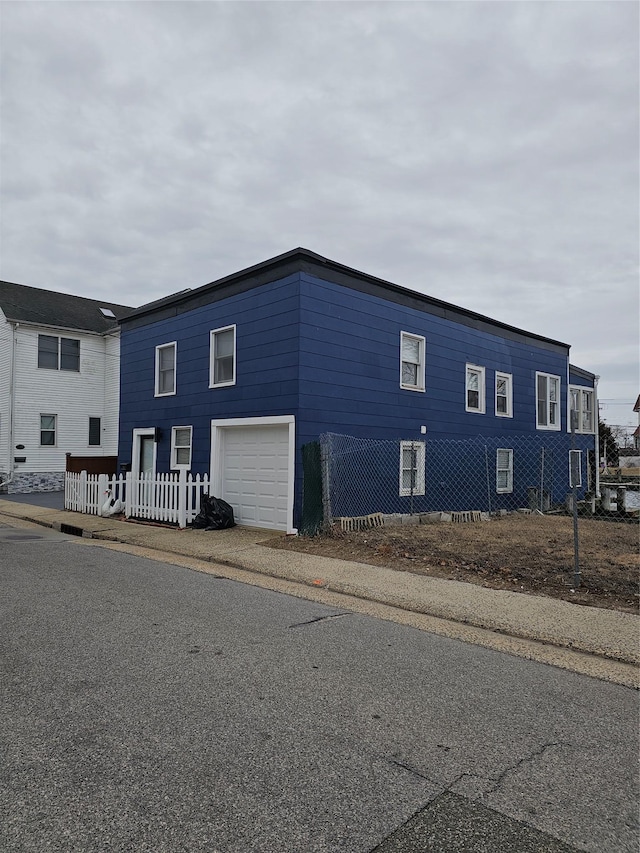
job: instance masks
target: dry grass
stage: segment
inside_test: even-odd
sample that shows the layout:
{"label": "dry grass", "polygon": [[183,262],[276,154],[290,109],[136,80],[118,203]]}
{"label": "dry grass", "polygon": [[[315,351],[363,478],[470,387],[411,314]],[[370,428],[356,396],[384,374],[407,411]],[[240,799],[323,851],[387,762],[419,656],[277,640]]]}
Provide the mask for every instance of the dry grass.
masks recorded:
{"label": "dry grass", "polygon": [[485,586],[551,596],[586,605],[638,612],[638,580],[640,567],[638,524],[585,519],[579,521],[580,588],[574,587],[574,547],[572,519],[564,516],[511,515],[486,522],[459,524],[444,523],[378,528],[360,532],[270,540],[267,544],[275,547],[392,568],[398,570],[477,583]]}

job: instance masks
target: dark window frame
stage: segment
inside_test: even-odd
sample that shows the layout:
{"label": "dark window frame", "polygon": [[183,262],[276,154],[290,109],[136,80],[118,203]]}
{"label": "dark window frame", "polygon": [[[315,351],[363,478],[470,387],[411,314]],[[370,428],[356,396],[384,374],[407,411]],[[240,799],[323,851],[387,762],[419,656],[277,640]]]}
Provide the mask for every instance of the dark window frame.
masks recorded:
{"label": "dark window frame", "polygon": [[80,372],[80,339],[43,334],[38,334],[38,344],[37,365],[39,369],[60,370],[67,372]]}
{"label": "dark window frame", "polygon": [[[52,413],[40,413],[40,447],[55,447],[57,442],[57,415]],[[44,418],[53,418],[53,426],[44,426],[43,421]],[[52,437],[52,440],[44,440],[45,435]]]}
{"label": "dark window frame", "polygon": [[[92,447],[95,446],[101,446],[101,417],[91,417],[90,415],[89,421],[88,446]],[[97,430],[97,436],[95,435]]]}

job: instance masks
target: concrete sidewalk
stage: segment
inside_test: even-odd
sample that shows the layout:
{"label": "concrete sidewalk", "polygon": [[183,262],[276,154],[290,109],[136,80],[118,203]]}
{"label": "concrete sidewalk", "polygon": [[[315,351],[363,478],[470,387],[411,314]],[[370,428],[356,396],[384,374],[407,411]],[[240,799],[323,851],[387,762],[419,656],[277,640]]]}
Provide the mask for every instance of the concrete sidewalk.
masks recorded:
{"label": "concrete sidewalk", "polygon": [[640,617],[632,614],[577,605],[550,598],[486,588],[471,584],[422,576],[395,570],[266,547],[260,543],[276,535],[270,531],[239,527],[222,531],[183,530],[93,516],[8,501],[0,500],[0,517],[21,519],[90,538],[153,550],[157,560],[164,554],[231,567],[340,594],[417,614],[422,614],[564,649],[585,653],[636,667],[640,662]]}

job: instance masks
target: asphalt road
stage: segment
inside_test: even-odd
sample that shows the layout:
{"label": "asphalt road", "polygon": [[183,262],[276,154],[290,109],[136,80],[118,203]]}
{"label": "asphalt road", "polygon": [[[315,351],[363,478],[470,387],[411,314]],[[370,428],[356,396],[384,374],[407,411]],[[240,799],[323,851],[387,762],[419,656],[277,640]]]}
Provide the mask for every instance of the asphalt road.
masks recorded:
{"label": "asphalt road", "polygon": [[103,549],[57,533],[0,526],[0,607],[1,677],[0,844],[3,853],[55,851],[162,853],[206,851],[212,853],[414,853],[418,851],[548,853],[576,850],[621,853],[638,850],[638,696],[635,691],[486,649],[212,576]]}
{"label": "asphalt road", "polygon": [[50,491],[48,492],[20,493],[14,494],[4,494],[0,495],[0,499],[36,506],[47,507],[53,509],[64,510],[64,491]]}

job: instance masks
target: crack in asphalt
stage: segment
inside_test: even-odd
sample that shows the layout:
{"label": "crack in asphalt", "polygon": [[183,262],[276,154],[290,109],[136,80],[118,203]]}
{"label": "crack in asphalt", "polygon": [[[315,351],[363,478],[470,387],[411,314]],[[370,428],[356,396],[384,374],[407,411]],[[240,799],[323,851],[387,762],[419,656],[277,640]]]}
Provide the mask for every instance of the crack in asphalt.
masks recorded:
{"label": "crack in asphalt", "polygon": [[434,780],[412,766],[392,757],[386,756],[382,756],[388,763],[401,768],[426,781],[430,782],[432,784],[438,784]]}
{"label": "crack in asphalt", "polygon": [[504,781],[507,775],[518,770],[524,764],[542,756],[547,750],[553,747],[564,746],[570,745],[562,742],[551,742],[544,744],[538,749],[523,757],[512,766],[506,768],[500,773],[498,777],[488,777],[490,781],[495,783],[492,788],[486,792],[487,795],[495,793]]}
{"label": "crack in asphalt", "polygon": [[482,796],[487,796],[496,792],[510,773],[515,772],[526,763],[542,756],[549,749],[553,747],[571,746],[571,744],[564,742],[550,742],[544,744],[529,754],[522,757],[514,764],[505,768],[498,776],[487,776],[477,773],[466,771],[461,773],[457,776],[446,786],[446,790],[452,793],[458,793],[454,790],[464,779],[473,780],[478,780],[485,783],[494,783],[491,787],[484,791]]}
{"label": "crack in asphalt", "polygon": [[343,617],[353,615],[348,612],[341,612],[343,613],[332,614],[318,617],[304,622],[298,623],[288,626],[289,629],[293,629],[307,626],[321,622]]}

